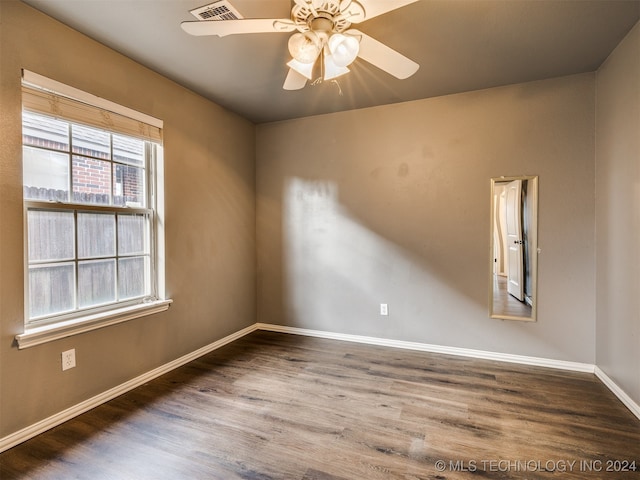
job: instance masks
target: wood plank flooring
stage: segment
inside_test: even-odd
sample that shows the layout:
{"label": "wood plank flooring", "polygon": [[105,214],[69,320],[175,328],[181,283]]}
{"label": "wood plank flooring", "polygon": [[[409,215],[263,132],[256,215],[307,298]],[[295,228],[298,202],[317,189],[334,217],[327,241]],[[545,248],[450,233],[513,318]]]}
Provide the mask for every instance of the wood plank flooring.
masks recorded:
{"label": "wood plank flooring", "polygon": [[258,331],[113,400],[0,455],[0,479],[177,480],[184,479],[313,480],[374,479],[465,479],[469,478],[522,479],[640,479],[640,472],[619,472],[633,462],[640,470],[640,422],[593,375],[275,333]]}
{"label": "wood plank flooring", "polygon": [[499,275],[493,275],[493,308],[492,312],[495,314],[519,317],[525,317],[530,318],[532,315],[532,310],[531,306],[524,302],[521,302],[508,293],[507,284],[507,278]]}

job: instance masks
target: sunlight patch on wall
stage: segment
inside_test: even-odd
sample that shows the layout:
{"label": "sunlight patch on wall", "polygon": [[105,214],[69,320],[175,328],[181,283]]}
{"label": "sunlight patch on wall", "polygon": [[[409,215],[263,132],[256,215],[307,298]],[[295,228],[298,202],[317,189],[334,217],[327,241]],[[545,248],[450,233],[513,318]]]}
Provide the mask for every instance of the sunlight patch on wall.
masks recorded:
{"label": "sunlight patch on wall", "polygon": [[[292,178],[285,184],[283,229],[284,239],[285,303],[289,319],[300,327],[357,333],[364,324],[370,333],[372,326],[377,334],[391,336],[408,336],[417,328],[424,328],[425,323],[415,322],[421,318],[434,320],[446,316],[447,309],[446,302],[455,301],[460,308],[466,303],[473,307],[469,299],[441,281],[425,268],[424,261],[410,254],[360,223],[340,203],[337,183],[330,181]],[[389,305],[389,316],[380,316],[379,307],[382,302]]]}

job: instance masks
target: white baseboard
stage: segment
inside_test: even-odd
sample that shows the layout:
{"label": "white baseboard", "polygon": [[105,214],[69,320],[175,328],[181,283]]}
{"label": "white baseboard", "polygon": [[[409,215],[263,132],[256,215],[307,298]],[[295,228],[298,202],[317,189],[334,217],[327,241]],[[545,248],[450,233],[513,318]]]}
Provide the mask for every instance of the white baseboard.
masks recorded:
{"label": "white baseboard", "polygon": [[564,370],[593,373],[640,419],[640,407],[601,370],[597,366],[581,363],[469,349],[395,340],[357,335],[336,333],[261,323],[257,323],[239,331],[126,382],[14,433],[0,439],[0,453],[123,394],[137,387],[257,330],[261,330],[315,337],[419,351],[445,354],[559,369]]}
{"label": "white baseboard", "polygon": [[7,436],[0,439],[0,453],[44,432],[96,407],[181,366],[257,330],[258,325],[254,324],[197,350],[139,376],[49,417]]}
{"label": "white baseboard", "polygon": [[257,329],[262,330],[339,340],[351,342],[369,344],[411,350],[460,356],[543,367],[580,372],[594,373],[594,365],[589,364],[510,354],[470,349],[404,341],[348,334],[343,334],[277,325],[258,323]]}
{"label": "white baseboard", "polygon": [[595,374],[606,387],[613,393],[614,393],[623,404],[640,420],[640,406],[632,399],[603,371],[597,366],[595,366]]}

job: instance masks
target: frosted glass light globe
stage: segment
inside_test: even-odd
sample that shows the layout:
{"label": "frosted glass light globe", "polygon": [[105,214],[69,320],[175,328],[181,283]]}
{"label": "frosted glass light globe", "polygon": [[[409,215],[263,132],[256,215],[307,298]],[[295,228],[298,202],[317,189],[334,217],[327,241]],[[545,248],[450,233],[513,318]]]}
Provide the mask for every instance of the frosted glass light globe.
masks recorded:
{"label": "frosted glass light globe", "polygon": [[309,31],[309,32],[293,34],[290,38],[288,44],[289,50],[294,59],[304,64],[313,63],[318,57],[322,48],[320,40],[314,32]]}
{"label": "frosted glass light globe", "polygon": [[329,38],[328,42],[328,46],[336,66],[345,67],[351,64],[356,58],[359,52],[359,41],[354,37],[336,33]]}

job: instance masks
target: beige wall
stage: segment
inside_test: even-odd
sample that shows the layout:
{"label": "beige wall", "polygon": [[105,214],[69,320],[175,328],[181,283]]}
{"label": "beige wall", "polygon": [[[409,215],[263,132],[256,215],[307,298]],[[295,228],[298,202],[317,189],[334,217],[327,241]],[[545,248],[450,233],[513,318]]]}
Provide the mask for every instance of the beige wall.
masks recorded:
{"label": "beige wall", "polygon": [[[0,153],[0,438],[243,328],[255,322],[255,127],[246,121],[17,1],[0,1],[0,128],[1,136]],[[169,311],[20,351],[13,344],[13,337],[23,329],[23,235],[22,231],[20,77],[22,67],[164,120],[166,220],[166,291],[174,301]],[[75,347],[78,367],[65,372],[60,371],[60,352]]]}
{"label": "beige wall", "polygon": [[640,22],[620,44],[597,73],[596,171],[597,279],[597,314],[596,361],[598,366],[637,403],[640,403],[640,185]]}
{"label": "beige wall", "polygon": [[[586,74],[393,105],[257,126],[258,321],[298,327],[579,362],[593,363],[595,348],[594,142],[595,74]],[[490,207],[490,177],[522,174],[539,175],[539,307],[537,324],[488,319]],[[378,315],[379,303],[389,303],[389,317]]]}

